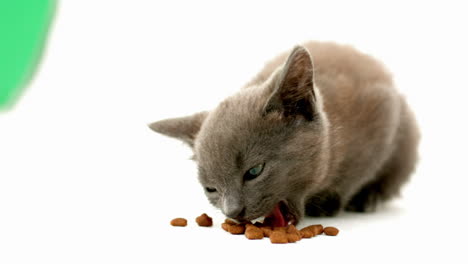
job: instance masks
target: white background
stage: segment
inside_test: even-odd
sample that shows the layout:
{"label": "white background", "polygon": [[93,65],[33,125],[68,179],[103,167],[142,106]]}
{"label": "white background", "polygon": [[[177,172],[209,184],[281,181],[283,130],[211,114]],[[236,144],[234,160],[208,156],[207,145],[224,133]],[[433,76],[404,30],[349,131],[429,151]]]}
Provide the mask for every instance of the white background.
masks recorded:
{"label": "white background", "polygon": [[[430,260],[466,264],[466,248],[467,138],[467,72],[466,7],[445,0],[438,3],[407,1],[401,4],[394,2],[327,1],[231,3],[192,1],[113,1],[79,0],[60,3],[42,64],[34,80],[13,110],[0,114],[0,263],[169,263],[183,261],[190,263],[240,263],[281,261],[328,262],[357,261],[364,263]],[[402,198],[371,214],[343,214],[334,218],[306,219],[300,226],[315,223],[334,225],[342,230],[337,237],[319,237],[286,245],[272,245],[268,240],[254,241],[224,233],[219,226],[224,217],[209,205],[197,181],[195,164],[191,161],[189,148],[177,141],[155,134],[145,126],[149,122],[213,108],[223,98],[233,93],[261,68],[265,61],[299,43],[310,39],[327,40],[350,44],[382,60],[394,74],[397,85],[415,111],[422,131],[421,160],[413,179],[404,190]],[[210,228],[197,227],[193,219],[204,211],[214,217],[215,226]],[[168,225],[173,217],[189,218],[189,228],[176,228]]]}

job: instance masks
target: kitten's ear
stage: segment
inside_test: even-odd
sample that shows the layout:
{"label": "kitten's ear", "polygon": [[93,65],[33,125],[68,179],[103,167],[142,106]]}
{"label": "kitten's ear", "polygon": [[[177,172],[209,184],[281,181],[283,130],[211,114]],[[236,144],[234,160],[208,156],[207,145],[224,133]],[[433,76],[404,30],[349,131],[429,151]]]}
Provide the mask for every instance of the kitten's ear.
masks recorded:
{"label": "kitten's ear", "polygon": [[190,116],[175,118],[167,119],[155,122],[148,125],[153,131],[175,138],[181,140],[189,145],[193,148],[195,139],[200,129],[200,128],[208,113],[209,112],[201,112]]}
{"label": "kitten's ear", "polygon": [[313,65],[311,57],[308,51],[303,46],[296,46],[291,53],[288,58],[283,69],[279,74],[278,81],[274,84],[275,86],[273,92],[264,109],[264,114],[276,111],[280,112],[285,118],[295,118],[301,116],[309,121],[313,120],[315,115],[315,98],[313,78]]}

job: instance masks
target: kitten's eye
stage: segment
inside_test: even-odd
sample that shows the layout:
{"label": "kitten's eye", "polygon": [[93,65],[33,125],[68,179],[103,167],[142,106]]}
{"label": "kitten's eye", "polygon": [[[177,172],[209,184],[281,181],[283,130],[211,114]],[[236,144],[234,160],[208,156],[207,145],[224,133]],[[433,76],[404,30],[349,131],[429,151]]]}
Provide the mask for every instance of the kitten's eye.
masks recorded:
{"label": "kitten's eye", "polygon": [[209,193],[213,193],[217,191],[215,188],[206,187],[205,190]]}
{"label": "kitten's eye", "polygon": [[264,164],[260,164],[254,167],[253,167],[247,171],[244,175],[244,181],[248,181],[254,179],[259,176],[262,172],[264,167]]}

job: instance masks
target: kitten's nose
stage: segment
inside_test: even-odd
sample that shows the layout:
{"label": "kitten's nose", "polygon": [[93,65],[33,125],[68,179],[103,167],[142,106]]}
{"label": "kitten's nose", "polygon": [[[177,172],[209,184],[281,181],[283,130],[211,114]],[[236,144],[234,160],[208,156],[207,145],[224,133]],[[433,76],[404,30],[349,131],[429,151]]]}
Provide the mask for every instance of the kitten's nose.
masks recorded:
{"label": "kitten's nose", "polygon": [[241,220],[244,217],[245,213],[245,207],[241,204],[239,203],[237,199],[231,198],[225,198],[223,203],[222,210],[225,215],[230,218]]}
{"label": "kitten's nose", "polygon": [[230,211],[227,211],[224,213],[227,217],[239,220],[242,220],[245,214],[245,207],[240,206],[235,208],[230,208]]}
{"label": "kitten's nose", "polygon": [[240,207],[236,208],[234,209],[236,210],[230,211],[224,214],[228,217],[231,218],[238,220],[243,220],[243,218],[245,214],[245,207]]}

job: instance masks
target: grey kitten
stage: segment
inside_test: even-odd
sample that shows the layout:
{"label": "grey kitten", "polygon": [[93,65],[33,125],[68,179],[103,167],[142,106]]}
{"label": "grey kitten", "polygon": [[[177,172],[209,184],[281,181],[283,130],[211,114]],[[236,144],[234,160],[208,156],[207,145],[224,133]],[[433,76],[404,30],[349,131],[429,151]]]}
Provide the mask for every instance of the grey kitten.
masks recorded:
{"label": "grey kitten", "polygon": [[267,221],[276,226],[284,226],[291,222],[295,224],[306,214],[311,216],[334,215],[342,209],[361,212],[374,210],[378,203],[398,195],[401,187],[408,179],[416,164],[419,133],[413,116],[403,97],[395,89],[391,77],[380,63],[350,47],[331,43],[309,42],[295,48],[288,54],[283,54],[266,64],[263,70],[240,91],[222,102],[215,109],[190,116],[163,120],[150,124],[150,128],[157,132],[182,140],[192,146],[199,171],[199,181],[204,188],[209,201],[227,216],[243,222],[265,216]]}

